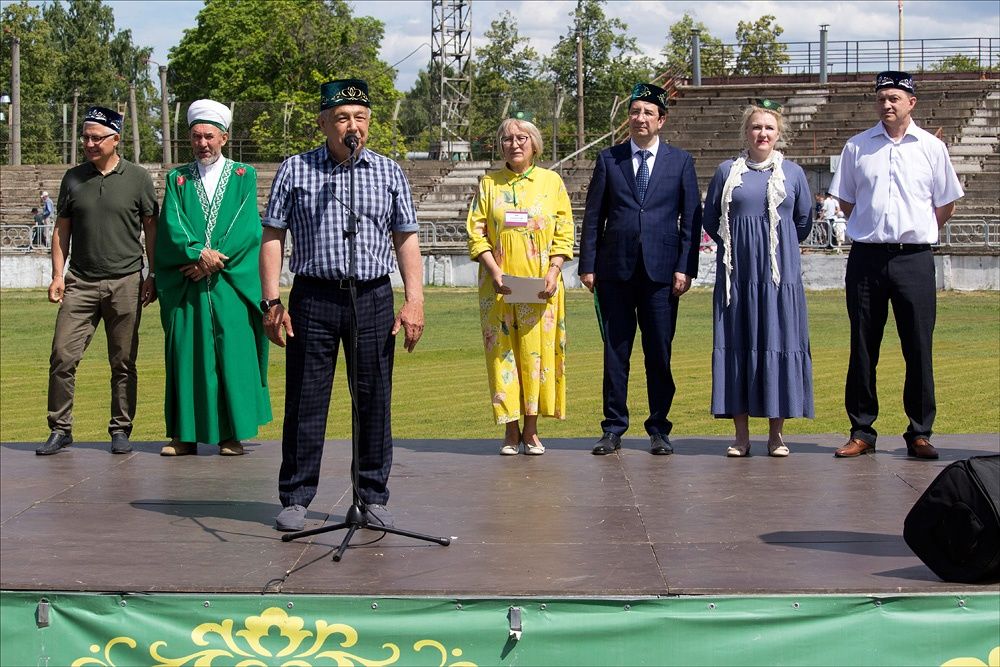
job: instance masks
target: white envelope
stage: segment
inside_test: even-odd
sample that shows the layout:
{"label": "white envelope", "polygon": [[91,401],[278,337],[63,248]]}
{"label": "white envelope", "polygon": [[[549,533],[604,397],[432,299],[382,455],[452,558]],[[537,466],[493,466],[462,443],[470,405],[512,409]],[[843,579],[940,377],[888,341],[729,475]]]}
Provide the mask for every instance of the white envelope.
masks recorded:
{"label": "white envelope", "polygon": [[510,303],[544,303],[548,300],[537,297],[539,293],[545,288],[545,282],[544,278],[533,278],[513,276],[503,274],[503,284],[511,289],[511,294],[502,295],[505,302]]}

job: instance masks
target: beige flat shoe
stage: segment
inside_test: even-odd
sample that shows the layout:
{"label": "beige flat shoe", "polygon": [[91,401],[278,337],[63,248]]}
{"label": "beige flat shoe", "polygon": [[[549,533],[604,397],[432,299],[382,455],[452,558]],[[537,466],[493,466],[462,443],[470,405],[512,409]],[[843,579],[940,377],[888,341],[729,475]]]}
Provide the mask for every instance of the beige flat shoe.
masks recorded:
{"label": "beige flat shoe", "polygon": [[240,441],[234,440],[227,440],[220,443],[220,455],[225,456],[240,456],[245,453],[244,449]]}
{"label": "beige flat shoe", "polygon": [[504,443],[500,450],[500,455],[505,456],[514,456],[520,454],[520,443],[511,444],[507,443]]}
{"label": "beige flat shoe", "polygon": [[734,442],[733,445],[729,446],[726,453],[727,457],[745,457],[749,456],[751,444],[749,441],[743,445]]}
{"label": "beige flat shoe", "polygon": [[525,449],[525,454],[535,456],[543,455],[546,449],[536,435],[532,442],[522,441]]}
{"label": "beige flat shoe", "polygon": [[197,443],[193,442],[181,442],[176,439],[172,439],[169,443],[163,446],[160,453],[161,456],[176,456],[197,455]]}
{"label": "beige flat shoe", "polygon": [[789,448],[784,443],[780,436],[776,442],[770,441],[768,443],[768,455],[774,457],[787,457],[790,452]]}

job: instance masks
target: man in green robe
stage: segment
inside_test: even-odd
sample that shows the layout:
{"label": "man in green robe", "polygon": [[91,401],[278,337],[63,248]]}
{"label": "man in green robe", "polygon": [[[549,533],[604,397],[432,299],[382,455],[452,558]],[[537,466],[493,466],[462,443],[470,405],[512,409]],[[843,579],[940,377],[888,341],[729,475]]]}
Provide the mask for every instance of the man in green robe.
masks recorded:
{"label": "man in green robe", "polygon": [[167,176],[155,253],[158,291],[165,342],[166,389],[165,404],[166,435],[172,440],[161,449],[162,456],[196,455],[198,442],[219,445],[221,455],[243,455],[242,440],[255,437],[259,427],[272,419],[267,383],[268,346],[260,311],[261,290],[258,267],[262,230],[257,204],[257,182],[255,168],[226,159],[220,150],[228,142],[231,113],[227,107],[211,100],[197,100],[188,110],[189,137],[197,161],[173,169]]}

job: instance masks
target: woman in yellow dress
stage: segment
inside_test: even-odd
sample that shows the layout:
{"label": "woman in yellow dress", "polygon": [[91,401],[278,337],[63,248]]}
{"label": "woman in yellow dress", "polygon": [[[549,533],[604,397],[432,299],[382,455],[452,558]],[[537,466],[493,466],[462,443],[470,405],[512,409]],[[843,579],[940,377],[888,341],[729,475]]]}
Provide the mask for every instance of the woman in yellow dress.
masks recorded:
{"label": "woman in yellow dress", "polygon": [[[489,385],[495,420],[506,428],[501,455],[517,455],[523,443],[526,455],[541,455],[545,451],[537,433],[538,415],[565,419],[565,358],[566,344],[564,288],[561,273],[563,264],[573,256],[574,230],[570,200],[560,175],[533,164],[542,151],[541,132],[530,122],[509,118],[502,123],[496,136],[507,165],[483,176],[467,219],[469,256],[479,262],[479,302]],[[504,276],[544,278],[544,287],[538,294],[544,303],[507,303],[503,297],[512,291],[504,282]]]}

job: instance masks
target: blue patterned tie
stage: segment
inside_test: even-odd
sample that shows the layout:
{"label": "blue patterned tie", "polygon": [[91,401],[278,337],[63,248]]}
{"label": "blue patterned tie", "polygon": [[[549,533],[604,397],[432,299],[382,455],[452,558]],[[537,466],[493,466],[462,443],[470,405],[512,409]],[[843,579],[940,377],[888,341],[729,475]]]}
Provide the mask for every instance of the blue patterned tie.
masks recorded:
{"label": "blue patterned tie", "polygon": [[649,170],[646,160],[651,156],[651,152],[647,150],[637,150],[640,162],[636,174],[636,183],[639,201],[642,202],[644,199],[649,180]]}

